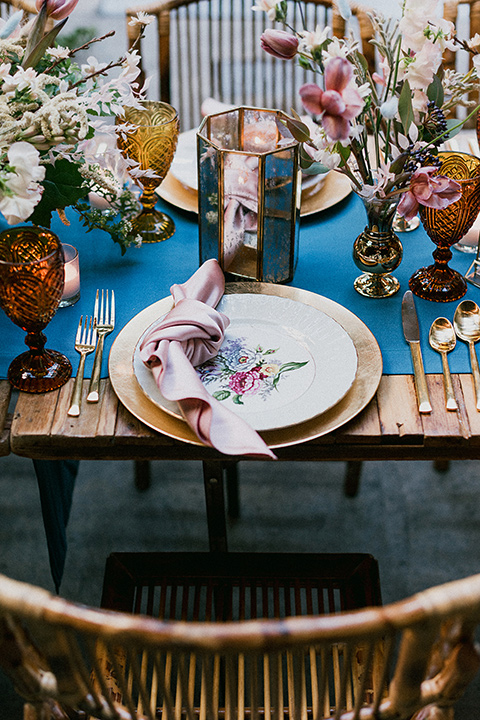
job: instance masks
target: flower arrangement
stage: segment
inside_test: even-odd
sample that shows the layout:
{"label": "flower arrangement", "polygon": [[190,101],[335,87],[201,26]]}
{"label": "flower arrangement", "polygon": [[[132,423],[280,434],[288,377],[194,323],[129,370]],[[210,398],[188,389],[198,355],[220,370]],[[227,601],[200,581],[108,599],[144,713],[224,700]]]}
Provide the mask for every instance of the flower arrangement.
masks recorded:
{"label": "flower arrangement", "polygon": [[[480,88],[480,35],[464,43],[456,38],[454,25],[437,14],[438,0],[403,0],[400,21],[386,20],[375,12],[369,13],[375,33],[372,39],[380,57],[379,73],[369,71],[366,60],[353,37],[340,38],[332,37],[330,28],[297,30],[286,23],[287,4],[282,0],[261,0],[253,9],[266,11],[271,19],[282,23],[287,29],[268,29],[263,33],[261,42],[265,52],[287,60],[297,58],[302,66],[312,71],[319,80],[302,86],[300,93],[302,104],[313,120],[313,130],[295,113],[287,123],[290,130],[303,144],[304,166],[315,166],[316,171],[334,169],[347,175],[357,193],[365,199],[401,196],[397,212],[408,220],[414,217],[421,205],[442,209],[460,198],[461,188],[457,182],[438,174],[437,151],[441,144],[459,130],[465,121],[477,111],[466,98],[470,92]],[[473,66],[464,74],[442,68],[442,55],[446,48],[453,51],[461,49],[473,54]],[[459,104],[469,108],[469,115],[461,121],[449,116]],[[338,4],[343,16],[348,21],[349,9],[342,0]]]}
{"label": "flower arrangement", "polygon": [[[57,43],[56,38],[79,0],[36,0],[38,15],[22,27],[23,11],[16,12],[6,21],[0,20],[0,210],[9,225],[27,221],[49,228],[54,211],[67,222],[64,209],[70,205],[79,212],[85,226],[89,229],[96,227],[109,232],[113,240],[119,243],[123,254],[129,245],[139,243],[132,233],[130,218],[137,210],[137,201],[128,176],[142,177],[142,172],[117,149],[114,118],[123,112],[124,105],[136,106],[144,95],[137,85],[139,56],[135,48],[116,61],[101,64],[91,55],[81,67],[73,60],[75,53],[109,37],[112,33],[90,40],[79,48],[69,49]],[[140,12],[134,22],[148,25],[149,17]]]}

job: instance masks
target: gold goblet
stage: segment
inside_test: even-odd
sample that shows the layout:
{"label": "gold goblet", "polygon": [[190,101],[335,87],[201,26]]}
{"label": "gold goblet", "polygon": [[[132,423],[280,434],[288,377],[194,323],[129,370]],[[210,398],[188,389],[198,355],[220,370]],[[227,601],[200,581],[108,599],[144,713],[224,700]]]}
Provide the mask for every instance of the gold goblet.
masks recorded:
{"label": "gold goblet", "polygon": [[132,233],[141,236],[143,242],[159,242],[172,236],[175,231],[174,222],[169,216],[155,208],[156,198],[155,190],[160,185],[168,171],[173,159],[177,143],[179,127],[177,111],[169,104],[158,101],[142,101],[142,108],[124,107],[124,118],[117,118],[117,124],[127,123],[133,127],[125,131],[120,131],[118,135],[118,144],[124,155],[138,162],[142,170],[152,170],[155,177],[141,177],[143,192],[140,198],[142,210],[133,220]]}
{"label": "gold goblet", "polygon": [[420,218],[425,229],[430,238],[437,246],[433,253],[434,264],[419,269],[410,277],[409,286],[412,292],[423,299],[442,302],[457,300],[466,294],[467,284],[463,275],[449,267],[448,263],[452,256],[451,246],[458,242],[472,226],[480,210],[480,159],[467,153],[455,152],[441,152],[438,156],[441,162],[438,173],[458,181],[462,188],[462,198],[443,209],[420,207]]}
{"label": "gold goblet", "polygon": [[0,232],[0,306],[11,320],[28,333],[25,342],[30,349],[14,359],[9,366],[8,378],[13,386],[25,392],[38,393],[49,391],[60,387],[71,377],[72,369],[69,359],[59,352],[44,348],[46,338],[42,331],[53,317],[60,303],[64,285],[64,261],[63,250],[58,237],[50,231],[42,228],[24,226]]}

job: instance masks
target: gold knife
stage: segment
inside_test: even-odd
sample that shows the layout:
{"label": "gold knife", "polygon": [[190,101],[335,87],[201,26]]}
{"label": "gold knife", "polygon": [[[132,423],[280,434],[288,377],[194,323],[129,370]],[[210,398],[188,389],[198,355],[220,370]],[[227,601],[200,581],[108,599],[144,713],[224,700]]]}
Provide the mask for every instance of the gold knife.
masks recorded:
{"label": "gold knife", "polygon": [[414,376],[419,413],[430,413],[432,409],[429,397],[420,345],[420,337],[418,320],[412,292],[410,290],[405,292],[402,302],[402,323],[405,338],[409,345],[413,362]]}

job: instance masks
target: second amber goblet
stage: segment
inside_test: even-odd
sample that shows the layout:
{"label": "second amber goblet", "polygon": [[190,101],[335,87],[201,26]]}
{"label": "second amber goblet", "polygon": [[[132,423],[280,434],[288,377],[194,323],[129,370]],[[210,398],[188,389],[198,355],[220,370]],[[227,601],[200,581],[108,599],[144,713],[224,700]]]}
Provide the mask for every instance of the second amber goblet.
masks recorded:
{"label": "second amber goblet", "polygon": [[157,200],[155,190],[161,183],[169,170],[175,153],[178,137],[179,127],[177,111],[168,103],[157,101],[142,101],[142,108],[124,107],[124,118],[117,118],[117,124],[127,123],[131,128],[118,134],[118,144],[124,155],[138,162],[142,170],[151,170],[154,176],[141,178],[143,192],[140,198],[142,210],[133,220],[132,234],[141,236],[143,242],[159,242],[172,236],[175,231],[174,222],[169,216],[154,207]]}
{"label": "second amber goblet", "polygon": [[64,258],[62,246],[58,237],[49,230],[37,227],[21,226],[0,232],[0,306],[11,320],[27,333],[25,342],[30,349],[15,358],[8,368],[8,379],[14,387],[25,392],[40,393],[53,390],[62,386],[71,376],[72,368],[68,358],[59,352],[44,347],[46,338],[42,331],[51,320],[59,306],[64,286]]}
{"label": "second amber goblet", "polygon": [[448,263],[452,256],[451,246],[458,242],[472,226],[480,210],[480,159],[467,153],[455,152],[440,152],[439,157],[441,164],[438,172],[459,182],[462,188],[462,198],[443,209],[436,209],[420,206],[420,218],[429,237],[437,246],[433,253],[434,264],[419,269],[410,277],[409,286],[414,294],[426,300],[445,302],[457,300],[465,295],[467,288],[466,280],[461,273],[449,267]]}

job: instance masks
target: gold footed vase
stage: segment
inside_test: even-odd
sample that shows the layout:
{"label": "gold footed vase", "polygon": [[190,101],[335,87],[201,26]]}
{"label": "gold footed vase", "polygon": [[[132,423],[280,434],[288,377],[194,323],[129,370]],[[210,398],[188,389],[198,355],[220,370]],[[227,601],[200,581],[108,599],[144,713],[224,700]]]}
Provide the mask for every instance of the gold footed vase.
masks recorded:
{"label": "gold footed vase", "polygon": [[353,258],[356,265],[363,273],[354,282],[354,287],[357,292],[364,296],[372,298],[387,298],[399,291],[400,283],[391,273],[399,266],[403,255],[403,247],[398,237],[393,230],[393,222],[398,204],[399,198],[367,198],[361,197],[367,214],[367,225],[361,234],[356,238],[353,248]]}

